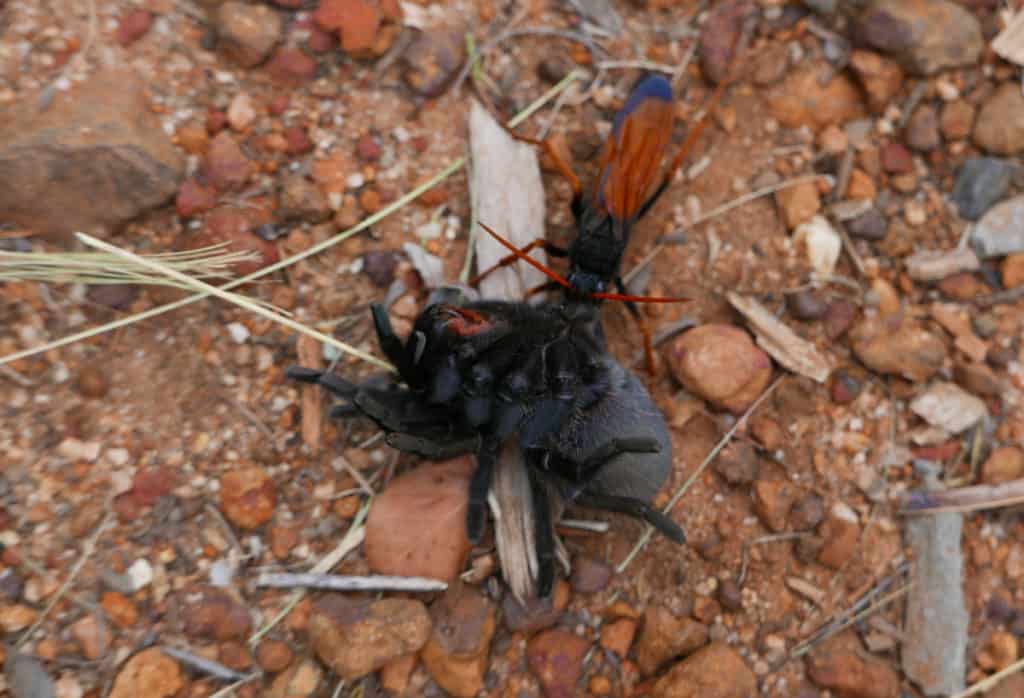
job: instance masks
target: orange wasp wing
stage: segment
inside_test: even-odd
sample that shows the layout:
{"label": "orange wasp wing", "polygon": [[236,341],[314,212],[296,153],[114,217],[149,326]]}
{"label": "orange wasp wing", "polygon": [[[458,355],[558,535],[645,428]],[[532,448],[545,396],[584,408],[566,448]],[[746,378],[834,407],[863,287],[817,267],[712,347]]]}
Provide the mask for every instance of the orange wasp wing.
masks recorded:
{"label": "orange wasp wing", "polygon": [[615,119],[612,130],[604,146],[600,163],[600,174],[594,199],[613,219],[631,222],[660,181],[662,174],[660,166],[670,140],[673,118],[673,108],[671,87],[666,79],[655,74],[643,79],[637,86]]}

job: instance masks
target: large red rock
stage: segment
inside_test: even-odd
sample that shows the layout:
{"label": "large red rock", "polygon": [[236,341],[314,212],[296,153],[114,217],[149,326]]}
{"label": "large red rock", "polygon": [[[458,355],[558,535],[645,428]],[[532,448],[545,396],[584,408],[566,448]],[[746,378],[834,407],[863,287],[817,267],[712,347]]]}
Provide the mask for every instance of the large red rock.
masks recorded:
{"label": "large red rock", "polygon": [[419,651],[430,637],[431,620],[425,607],[419,600],[388,598],[377,601],[353,600],[337,594],[332,594],[323,597],[316,602],[309,619],[309,636],[317,656],[340,677],[346,680],[358,679],[401,656]]}
{"label": "large red rock", "polygon": [[738,414],[746,410],[768,385],[772,375],[771,361],[767,354],[755,345],[745,330],[730,325],[708,324],[688,331],[673,342],[666,352],[670,367],[677,379],[688,389],[717,406]]}
{"label": "large red rock", "polygon": [[367,518],[365,546],[366,557],[372,571],[380,574],[427,577],[447,581],[453,581],[461,571],[470,548],[465,526],[469,479],[475,466],[472,458],[468,456],[440,463],[426,463],[392,480],[384,491],[374,499]]}
{"label": "large red rock", "polygon": [[141,81],[132,70],[112,69],[98,72],[94,77],[66,92],[57,91],[43,109],[44,99],[41,94],[26,94],[0,113],[0,219],[43,234],[62,236],[77,231],[95,232],[106,229],[115,229],[143,213],[172,199],[184,174],[185,161],[148,106]]}
{"label": "large red rock", "polygon": [[655,683],[651,693],[652,698],[755,698],[758,694],[757,682],[753,673],[735,650],[725,644],[715,642],[675,665]]}

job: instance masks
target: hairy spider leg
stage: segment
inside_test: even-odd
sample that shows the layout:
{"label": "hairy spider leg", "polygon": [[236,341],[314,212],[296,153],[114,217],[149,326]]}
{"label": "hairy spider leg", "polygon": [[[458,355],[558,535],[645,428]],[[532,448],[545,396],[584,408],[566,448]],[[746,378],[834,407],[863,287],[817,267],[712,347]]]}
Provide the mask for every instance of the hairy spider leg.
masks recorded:
{"label": "hairy spider leg", "polygon": [[424,436],[407,433],[391,433],[385,438],[388,445],[400,451],[416,455],[431,460],[444,460],[479,451],[482,442],[478,434],[450,442],[445,435],[432,436]]}
{"label": "hairy spider leg", "polygon": [[473,544],[479,543],[482,538],[486,523],[487,499],[503,439],[492,436],[484,439],[477,453],[477,464],[470,481],[469,488],[466,521],[466,528],[469,541]]}
{"label": "hairy spider leg", "polygon": [[546,486],[537,469],[528,467],[527,472],[534,511],[535,539],[538,566],[537,575],[538,597],[544,598],[550,595],[554,583],[555,553],[555,543],[551,515],[551,506]]}
{"label": "hairy spider leg", "polygon": [[685,544],[686,540],[685,532],[669,517],[640,500],[628,497],[586,491],[577,496],[574,501],[578,506],[624,514],[646,522],[675,543],[680,544]]}
{"label": "hairy spider leg", "polygon": [[575,472],[574,477],[575,481],[581,483],[588,482],[595,477],[600,469],[613,459],[621,455],[631,453],[656,453],[660,451],[660,447],[656,439],[643,437],[630,437],[626,438],[614,438],[606,442],[581,462],[573,464]]}
{"label": "hairy spider leg", "polygon": [[310,368],[295,365],[286,368],[286,376],[291,379],[306,383],[319,385],[334,395],[350,400],[358,390],[358,386],[334,374]]}

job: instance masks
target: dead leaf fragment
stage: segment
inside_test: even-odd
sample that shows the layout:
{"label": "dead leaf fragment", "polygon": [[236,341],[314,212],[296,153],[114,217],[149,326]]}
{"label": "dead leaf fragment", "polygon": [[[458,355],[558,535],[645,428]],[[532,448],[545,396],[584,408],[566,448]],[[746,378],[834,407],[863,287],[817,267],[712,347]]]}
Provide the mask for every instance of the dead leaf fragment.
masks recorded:
{"label": "dead leaf fragment", "polygon": [[746,318],[757,339],[757,343],[782,366],[792,371],[821,383],[826,381],[831,371],[830,363],[817,349],[814,345],[800,337],[787,326],[778,320],[758,301],[730,292],[727,297],[731,305]]}

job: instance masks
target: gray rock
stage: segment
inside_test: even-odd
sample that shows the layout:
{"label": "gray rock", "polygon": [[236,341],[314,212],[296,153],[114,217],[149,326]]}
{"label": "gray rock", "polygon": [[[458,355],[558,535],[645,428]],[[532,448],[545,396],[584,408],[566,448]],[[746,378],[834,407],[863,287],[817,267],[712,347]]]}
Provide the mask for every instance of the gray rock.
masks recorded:
{"label": "gray rock", "polygon": [[106,70],[66,93],[60,93],[43,109],[37,96],[27,96],[0,114],[0,221],[17,224],[39,233],[60,236],[80,231],[115,228],[173,197],[184,173],[185,162],[147,105],[140,79],[130,70]]}
{"label": "gray rock", "polygon": [[976,225],[971,237],[971,243],[981,259],[991,258],[1024,251],[1024,195],[1018,195],[991,208]]}
{"label": "gray rock", "polygon": [[980,23],[969,11],[949,0],[875,0],[855,21],[855,36],[862,43],[891,56],[910,72],[919,75],[932,75],[945,69],[976,64],[984,46]]}
{"label": "gray rock", "polygon": [[911,577],[913,584],[907,605],[902,652],[902,667],[907,676],[920,686],[926,695],[951,695],[963,690],[966,671],[966,648],[968,637],[968,619],[962,587],[963,562],[960,543],[963,515],[956,512],[942,513],[909,517],[907,521],[907,536],[910,547],[914,550],[914,565]]}
{"label": "gray rock", "polygon": [[1006,193],[1013,176],[1013,167],[1007,160],[988,157],[974,157],[966,160],[957,171],[951,197],[957,205],[961,217],[968,220],[976,221]]}

